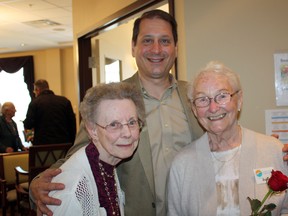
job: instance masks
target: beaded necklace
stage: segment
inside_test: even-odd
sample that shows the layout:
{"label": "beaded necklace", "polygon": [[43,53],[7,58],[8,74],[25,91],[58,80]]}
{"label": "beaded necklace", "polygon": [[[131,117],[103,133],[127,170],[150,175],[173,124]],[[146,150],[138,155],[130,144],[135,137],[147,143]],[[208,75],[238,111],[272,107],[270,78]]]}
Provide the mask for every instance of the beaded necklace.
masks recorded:
{"label": "beaded necklace", "polygon": [[113,201],[110,195],[111,193],[110,189],[107,182],[106,177],[111,179],[112,177],[115,180],[115,167],[113,170],[113,174],[111,175],[107,173],[102,163],[99,161],[98,163],[101,174],[104,184],[104,188],[106,192],[106,194],[110,203],[110,205],[112,209],[112,214],[116,216],[120,216],[119,209],[118,199],[117,192],[117,188],[116,181],[115,181],[114,186],[114,190],[116,194],[115,202],[114,199]]}

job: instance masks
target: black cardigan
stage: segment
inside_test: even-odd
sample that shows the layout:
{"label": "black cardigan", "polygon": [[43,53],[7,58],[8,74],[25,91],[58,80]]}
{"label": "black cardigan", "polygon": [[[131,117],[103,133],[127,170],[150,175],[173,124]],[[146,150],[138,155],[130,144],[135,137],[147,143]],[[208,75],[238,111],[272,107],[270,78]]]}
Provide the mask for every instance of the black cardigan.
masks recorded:
{"label": "black cardigan", "polygon": [[16,152],[23,149],[23,145],[19,136],[17,127],[16,123],[12,120],[12,123],[16,129],[15,134],[12,130],[9,126],[9,125],[6,121],[4,116],[1,116],[0,119],[0,153],[5,153],[7,147],[12,147],[14,151],[15,152]]}

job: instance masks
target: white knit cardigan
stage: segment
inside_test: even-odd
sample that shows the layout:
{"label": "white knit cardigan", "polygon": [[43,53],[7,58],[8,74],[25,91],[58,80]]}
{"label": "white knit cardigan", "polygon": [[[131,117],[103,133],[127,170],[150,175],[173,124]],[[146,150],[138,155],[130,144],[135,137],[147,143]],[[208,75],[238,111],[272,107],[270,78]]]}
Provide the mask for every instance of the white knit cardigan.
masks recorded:
{"label": "white knit cardigan", "polygon": [[[52,182],[59,182],[65,184],[65,189],[57,191],[50,191],[49,196],[60,199],[62,202],[60,206],[51,205],[47,206],[52,210],[54,216],[62,216],[66,215],[73,216],[71,215],[80,216],[80,215],[87,216],[107,216],[106,210],[102,207],[100,207],[98,192],[92,171],[87,157],[85,151],[86,146],[80,149],[69,158],[61,167],[62,173],[55,177]],[[124,201],[125,199],[124,194],[120,187],[118,177],[116,171],[115,178],[117,186],[117,190],[119,201],[121,216],[124,216]]]}

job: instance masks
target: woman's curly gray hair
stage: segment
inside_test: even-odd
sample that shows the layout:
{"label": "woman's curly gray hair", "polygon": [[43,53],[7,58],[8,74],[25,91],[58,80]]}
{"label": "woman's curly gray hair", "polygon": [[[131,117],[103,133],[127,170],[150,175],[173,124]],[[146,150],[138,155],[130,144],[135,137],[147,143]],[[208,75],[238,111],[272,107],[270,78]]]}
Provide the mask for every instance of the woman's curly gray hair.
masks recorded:
{"label": "woman's curly gray hair", "polygon": [[99,104],[104,100],[123,99],[129,99],[133,101],[136,107],[138,118],[142,121],[144,121],[145,115],[145,111],[143,99],[140,91],[136,90],[135,85],[129,83],[123,82],[104,84],[99,84],[87,90],[86,94],[83,100],[80,105],[80,111],[83,122],[87,125],[94,125],[97,120],[99,114],[98,109]]}

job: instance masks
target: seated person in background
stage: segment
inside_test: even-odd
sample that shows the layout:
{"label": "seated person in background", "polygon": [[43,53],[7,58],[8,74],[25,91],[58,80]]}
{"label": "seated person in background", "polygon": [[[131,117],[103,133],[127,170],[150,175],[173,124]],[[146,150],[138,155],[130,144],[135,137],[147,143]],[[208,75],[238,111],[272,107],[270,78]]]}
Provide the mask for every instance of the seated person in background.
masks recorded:
{"label": "seated person in background", "polygon": [[76,120],[70,100],[62,96],[55,95],[53,91],[49,89],[49,83],[45,80],[41,79],[34,82],[34,91],[36,98],[31,101],[27,111],[26,118],[23,123],[25,129],[34,129],[34,135],[32,143],[34,145],[50,144],[65,143],[74,143],[75,138],[76,134]]}
{"label": "seated person in background", "polygon": [[[251,215],[250,203],[246,197],[262,199],[268,191],[268,188],[265,181],[261,184],[257,184],[255,179],[253,170],[271,167],[284,173],[288,174],[287,166],[283,160],[283,155],[282,150],[283,144],[272,136],[268,136],[252,131],[243,127],[238,124],[238,117],[241,110],[243,99],[243,94],[239,77],[235,72],[218,62],[210,62],[196,77],[193,81],[191,87],[188,91],[188,98],[190,99],[193,113],[206,131],[204,135],[195,141],[177,155],[172,164],[168,181],[168,216],[215,215],[229,216],[234,215]],[[288,214],[288,194],[284,192],[270,198],[268,203],[272,202],[276,204],[277,208],[272,211],[272,215],[279,215]]]}
{"label": "seated person in background", "polygon": [[111,83],[109,84],[100,84],[88,90],[80,107],[80,111],[86,130],[89,135],[90,139],[88,146],[84,146],[69,158],[61,167],[62,173],[53,178],[53,182],[60,182],[65,184],[65,189],[60,191],[51,191],[49,195],[62,201],[61,206],[49,206],[54,215],[75,215],[96,216],[100,215],[117,216],[124,215],[123,207],[124,199],[124,195],[121,190],[116,172],[115,167],[120,161],[131,156],[137,147],[143,120],[145,114],[143,101],[141,95],[132,84],[124,83]]}
{"label": "seated person in background", "polygon": [[16,123],[12,119],[15,115],[16,110],[14,104],[11,102],[6,102],[2,105],[1,112],[2,112],[2,116],[0,116],[0,153],[7,153],[14,152],[23,151],[27,150],[23,145],[19,135]]}

